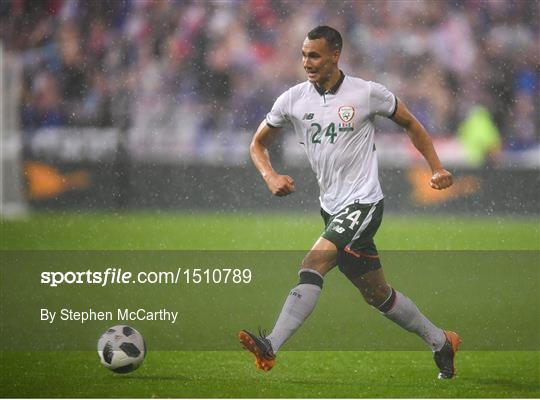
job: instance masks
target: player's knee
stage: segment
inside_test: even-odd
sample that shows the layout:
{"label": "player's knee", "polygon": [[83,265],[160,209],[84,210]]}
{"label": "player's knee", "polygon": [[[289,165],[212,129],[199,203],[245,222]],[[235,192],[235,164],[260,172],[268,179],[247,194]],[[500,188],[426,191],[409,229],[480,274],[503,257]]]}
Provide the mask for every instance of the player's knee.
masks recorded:
{"label": "player's knee", "polygon": [[378,308],[387,301],[388,297],[392,293],[392,289],[386,284],[381,285],[373,286],[361,289],[362,294],[365,301],[370,305],[376,308]]}
{"label": "player's knee", "polygon": [[323,285],[323,275],[317,271],[313,269],[307,268],[302,268],[299,272],[299,280],[298,285],[303,284],[310,284],[318,286],[322,289]]}
{"label": "player's knee", "polygon": [[336,257],[331,252],[325,251],[315,251],[311,250],[313,251],[308,252],[302,261],[301,266],[301,270],[313,270],[322,276],[323,276],[331,269],[336,265]]}

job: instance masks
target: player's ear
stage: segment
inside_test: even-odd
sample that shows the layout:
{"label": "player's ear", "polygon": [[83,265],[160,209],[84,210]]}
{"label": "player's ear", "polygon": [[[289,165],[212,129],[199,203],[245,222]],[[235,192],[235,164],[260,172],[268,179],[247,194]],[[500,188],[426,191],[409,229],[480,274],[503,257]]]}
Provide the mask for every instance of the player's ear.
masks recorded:
{"label": "player's ear", "polygon": [[335,50],[333,56],[333,60],[336,64],[339,60],[340,56],[340,52],[339,50]]}

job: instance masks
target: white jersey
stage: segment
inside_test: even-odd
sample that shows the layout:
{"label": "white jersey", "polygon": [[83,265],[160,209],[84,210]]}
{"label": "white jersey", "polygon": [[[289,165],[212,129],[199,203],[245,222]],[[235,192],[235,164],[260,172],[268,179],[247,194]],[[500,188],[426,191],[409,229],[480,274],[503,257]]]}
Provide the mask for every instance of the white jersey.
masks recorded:
{"label": "white jersey", "polygon": [[397,105],[396,97],[382,85],[357,78],[346,76],[342,73],[342,77],[332,89],[326,92],[308,81],[294,86],[278,97],[266,119],[269,126],[281,127],[288,122],[292,125],[299,141],[304,147],[312,168],[316,175],[320,189],[320,205],[328,214],[334,214],[351,203],[372,204],[382,199],[383,195],[378,178],[378,169],[376,151],[374,140],[374,118],[378,115],[390,117],[395,113]]}

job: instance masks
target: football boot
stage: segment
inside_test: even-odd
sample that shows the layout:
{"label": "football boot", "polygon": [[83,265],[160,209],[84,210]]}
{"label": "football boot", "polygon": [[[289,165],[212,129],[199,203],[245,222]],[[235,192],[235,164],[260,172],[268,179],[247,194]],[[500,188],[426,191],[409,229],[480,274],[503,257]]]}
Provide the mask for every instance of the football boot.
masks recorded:
{"label": "football boot", "polygon": [[434,352],[434,360],[436,364],[440,371],[438,375],[438,379],[450,379],[454,377],[455,373],[454,361],[455,355],[458,350],[458,348],[462,341],[458,334],[454,332],[450,331],[444,331],[446,339],[445,343],[441,349],[441,350]]}
{"label": "football boot", "polygon": [[270,341],[259,330],[259,337],[245,330],[241,330],[238,335],[239,340],[243,347],[255,355],[256,359],[255,363],[257,368],[268,372],[275,364],[275,356]]}

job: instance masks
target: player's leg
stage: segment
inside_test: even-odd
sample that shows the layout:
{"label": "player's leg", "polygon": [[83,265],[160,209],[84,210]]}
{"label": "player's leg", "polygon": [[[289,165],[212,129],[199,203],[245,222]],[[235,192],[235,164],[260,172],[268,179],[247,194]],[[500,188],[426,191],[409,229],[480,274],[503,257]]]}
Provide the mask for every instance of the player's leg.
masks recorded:
{"label": "player's leg", "polygon": [[385,316],[403,328],[420,336],[430,347],[434,353],[434,360],[440,371],[439,379],[449,379],[455,375],[454,358],[461,340],[455,332],[445,331],[435,325],[423,315],[413,301],[402,293],[388,286],[385,280],[382,267],[356,277],[348,277],[351,281],[361,292],[366,302],[376,308]]}
{"label": "player's leg", "polygon": [[289,293],[274,327],[268,338],[275,353],[288,340],[307,318],[311,313],[315,307],[323,286],[323,278],[336,264],[337,250],[335,245],[327,239],[320,237],[304,258],[299,273],[299,282]]}
{"label": "player's leg", "polygon": [[382,268],[380,268],[355,277],[350,277],[351,282],[359,289],[367,303],[376,308],[388,318],[403,328],[420,336],[428,345],[434,351],[438,351],[443,347],[446,340],[443,330],[437,327],[423,315],[413,301],[400,292],[390,287],[385,280]]}
{"label": "player's leg", "polygon": [[408,298],[388,285],[385,279],[376,246],[373,239],[382,221],[383,209],[383,201],[361,211],[366,215],[363,223],[358,229],[350,242],[340,250],[338,257],[339,268],[355,286],[359,289],[367,303],[378,309],[388,318],[405,329],[419,335],[435,351],[440,350],[445,342],[444,332],[431,323],[419,310],[415,304]]}
{"label": "player's leg", "polygon": [[253,353],[256,357],[256,366],[260,369],[267,371],[275,365],[275,354],[280,348],[296,331],[308,317],[314,309],[322,289],[324,276],[336,265],[337,249],[333,243],[321,236],[304,258],[299,273],[299,282],[289,293],[271,333],[267,336],[260,332],[259,338],[248,331],[242,330],[239,334],[239,338],[244,347]]}
{"label": "player's leg", "polygon": [[373,238],[382,220],[383,205],[375,204],[370,209],[362,225],[348,244],[338,251],[338,260],[339,268],[347,277],[361,292],[366,302],[376,308],[388,318],[403,328],[420,336],[430,347],[434,352],[435,361],[441,372],[439,378],[451,378],[454,374],[453,359],[460,341],[459,336],[452,332],[446,332],[436,326],[422,314],[413,301],[403,294],[392,288],[386,282],[376,247]]}

